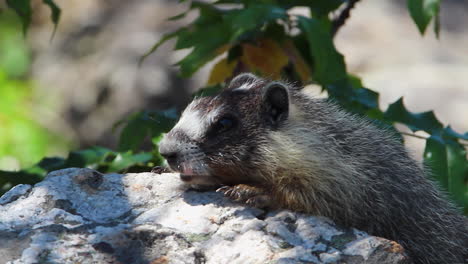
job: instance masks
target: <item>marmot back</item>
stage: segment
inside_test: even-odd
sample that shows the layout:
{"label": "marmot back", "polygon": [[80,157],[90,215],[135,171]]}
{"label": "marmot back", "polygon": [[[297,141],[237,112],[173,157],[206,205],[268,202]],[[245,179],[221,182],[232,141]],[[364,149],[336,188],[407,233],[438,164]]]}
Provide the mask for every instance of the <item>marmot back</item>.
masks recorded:
{"label": "marmot back", "polygon": [[186,183],[200,185],[224,185],[219,190],[234,200],[260,207],[281,208],[329,217],[339,224],[363,230],[373,235],[387,238],[400,242],[416,263],[463,263],[468,254],[468,229],[464,218],[431,181],[426,178],[423,170],[407,153],[404,147],[390,132],[376,126],[367,120],[348,113],[324,99],[314,99],[291,87],[279,82],[270,82],[250,74],[244,74],[235,78],[228,87],[216,96],[195,99],[185,110],[176,126],[160,142],[160,153],[166,158],[171,169],[181,173],[181,179]]}

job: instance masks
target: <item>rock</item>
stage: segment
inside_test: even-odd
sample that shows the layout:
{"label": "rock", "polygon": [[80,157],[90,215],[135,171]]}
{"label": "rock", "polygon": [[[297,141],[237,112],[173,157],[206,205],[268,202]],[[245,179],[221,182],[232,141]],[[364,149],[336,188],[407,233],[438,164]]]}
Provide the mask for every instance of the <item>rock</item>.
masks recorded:
{"label": "rock", "polygon": [[286,211],[267,212],[231,202],[218,193],[211,191],[202,192],[189,189],[181,184],[176,174],[139,173],[135,174],[101,174],[90,169],[71,168],[50,173],[45,180],[32,187],[28,185],[18,185],[0,198],[0,262],[13,264],[26,263],[144,263],[158,264],[169,263],[355,263],[410,263],[402,247],[396,243],[382,238],[370,236],[358,230],[340,228],[327,218],[310,216]]}

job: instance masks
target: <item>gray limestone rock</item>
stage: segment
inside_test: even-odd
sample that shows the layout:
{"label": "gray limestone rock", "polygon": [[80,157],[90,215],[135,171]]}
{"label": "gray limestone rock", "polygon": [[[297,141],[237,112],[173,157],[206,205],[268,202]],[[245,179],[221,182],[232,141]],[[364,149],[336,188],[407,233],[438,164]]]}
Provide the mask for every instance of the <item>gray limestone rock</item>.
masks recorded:
{"label": "gray limestone rock", "polygon": [[370,236],[358,230],[340,228],[327,218],[317,217],[286,211],[267,212],[231,202],[218,193],[211,191],[202,192],[190,189],[180,183],[177,174],[140,173],[136,174],[104,174],[88,169],[71,168],[50,173],[45,180],[35,185],[18,185],[0,198],[0,263],[18,264],[25,263],[148,263],[156,264],[171,263],[211,263],[215,264],[234,263],[410,263],[400,245],[382,238]]}

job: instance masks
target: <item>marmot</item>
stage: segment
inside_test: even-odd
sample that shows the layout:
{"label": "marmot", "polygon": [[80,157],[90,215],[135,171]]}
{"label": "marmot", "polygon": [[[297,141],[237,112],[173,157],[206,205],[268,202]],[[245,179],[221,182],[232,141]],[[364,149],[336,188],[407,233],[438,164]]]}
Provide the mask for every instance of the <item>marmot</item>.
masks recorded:
{"label": "marmot", "polygon": [[224,185],[219,190],[232,199],[256,206],[285,209],[329,217],[339,224],[363,230],[371,234],[399,242],[406,250],[415,263],[464,263],[467,256],[468,238],[468,229],[464,218],[431,181],[426,178],[423,168],[410,158],[403,145],[389,130],[375,125],[368,120],[346,112],[329,100],[310,97],[301,90],[280,82],[269,81],[250,74],[242,74],[233,79],[221,93],[215,96],[197,98],[186,108],[177,124],[160,142],[159,151],[166,159],[170,168],[181,174],[181,180],[190,184],[207,185]]}

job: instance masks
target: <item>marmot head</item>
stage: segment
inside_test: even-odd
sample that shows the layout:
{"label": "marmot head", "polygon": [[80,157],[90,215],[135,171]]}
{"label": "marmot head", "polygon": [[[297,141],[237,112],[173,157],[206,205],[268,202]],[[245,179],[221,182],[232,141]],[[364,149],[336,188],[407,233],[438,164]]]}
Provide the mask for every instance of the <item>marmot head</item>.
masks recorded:
{"label": "marmot head", "polygon": [[171,170],[179,172],[183,181],[192,184],[210,185],[246,183],[253,180],[253,175],[258,165],[259,145],[266,144],[268,132],[281,128],[288,119],[289,111],[289,92],[287,86],[278,82],[270,82],[250,74],[241,74],[232,80],[230,84],[218,95],[195,99],[184,111],[179,121],[169,133],[165,135],[159,146],[159,150],[162,156],[165,157]]}

